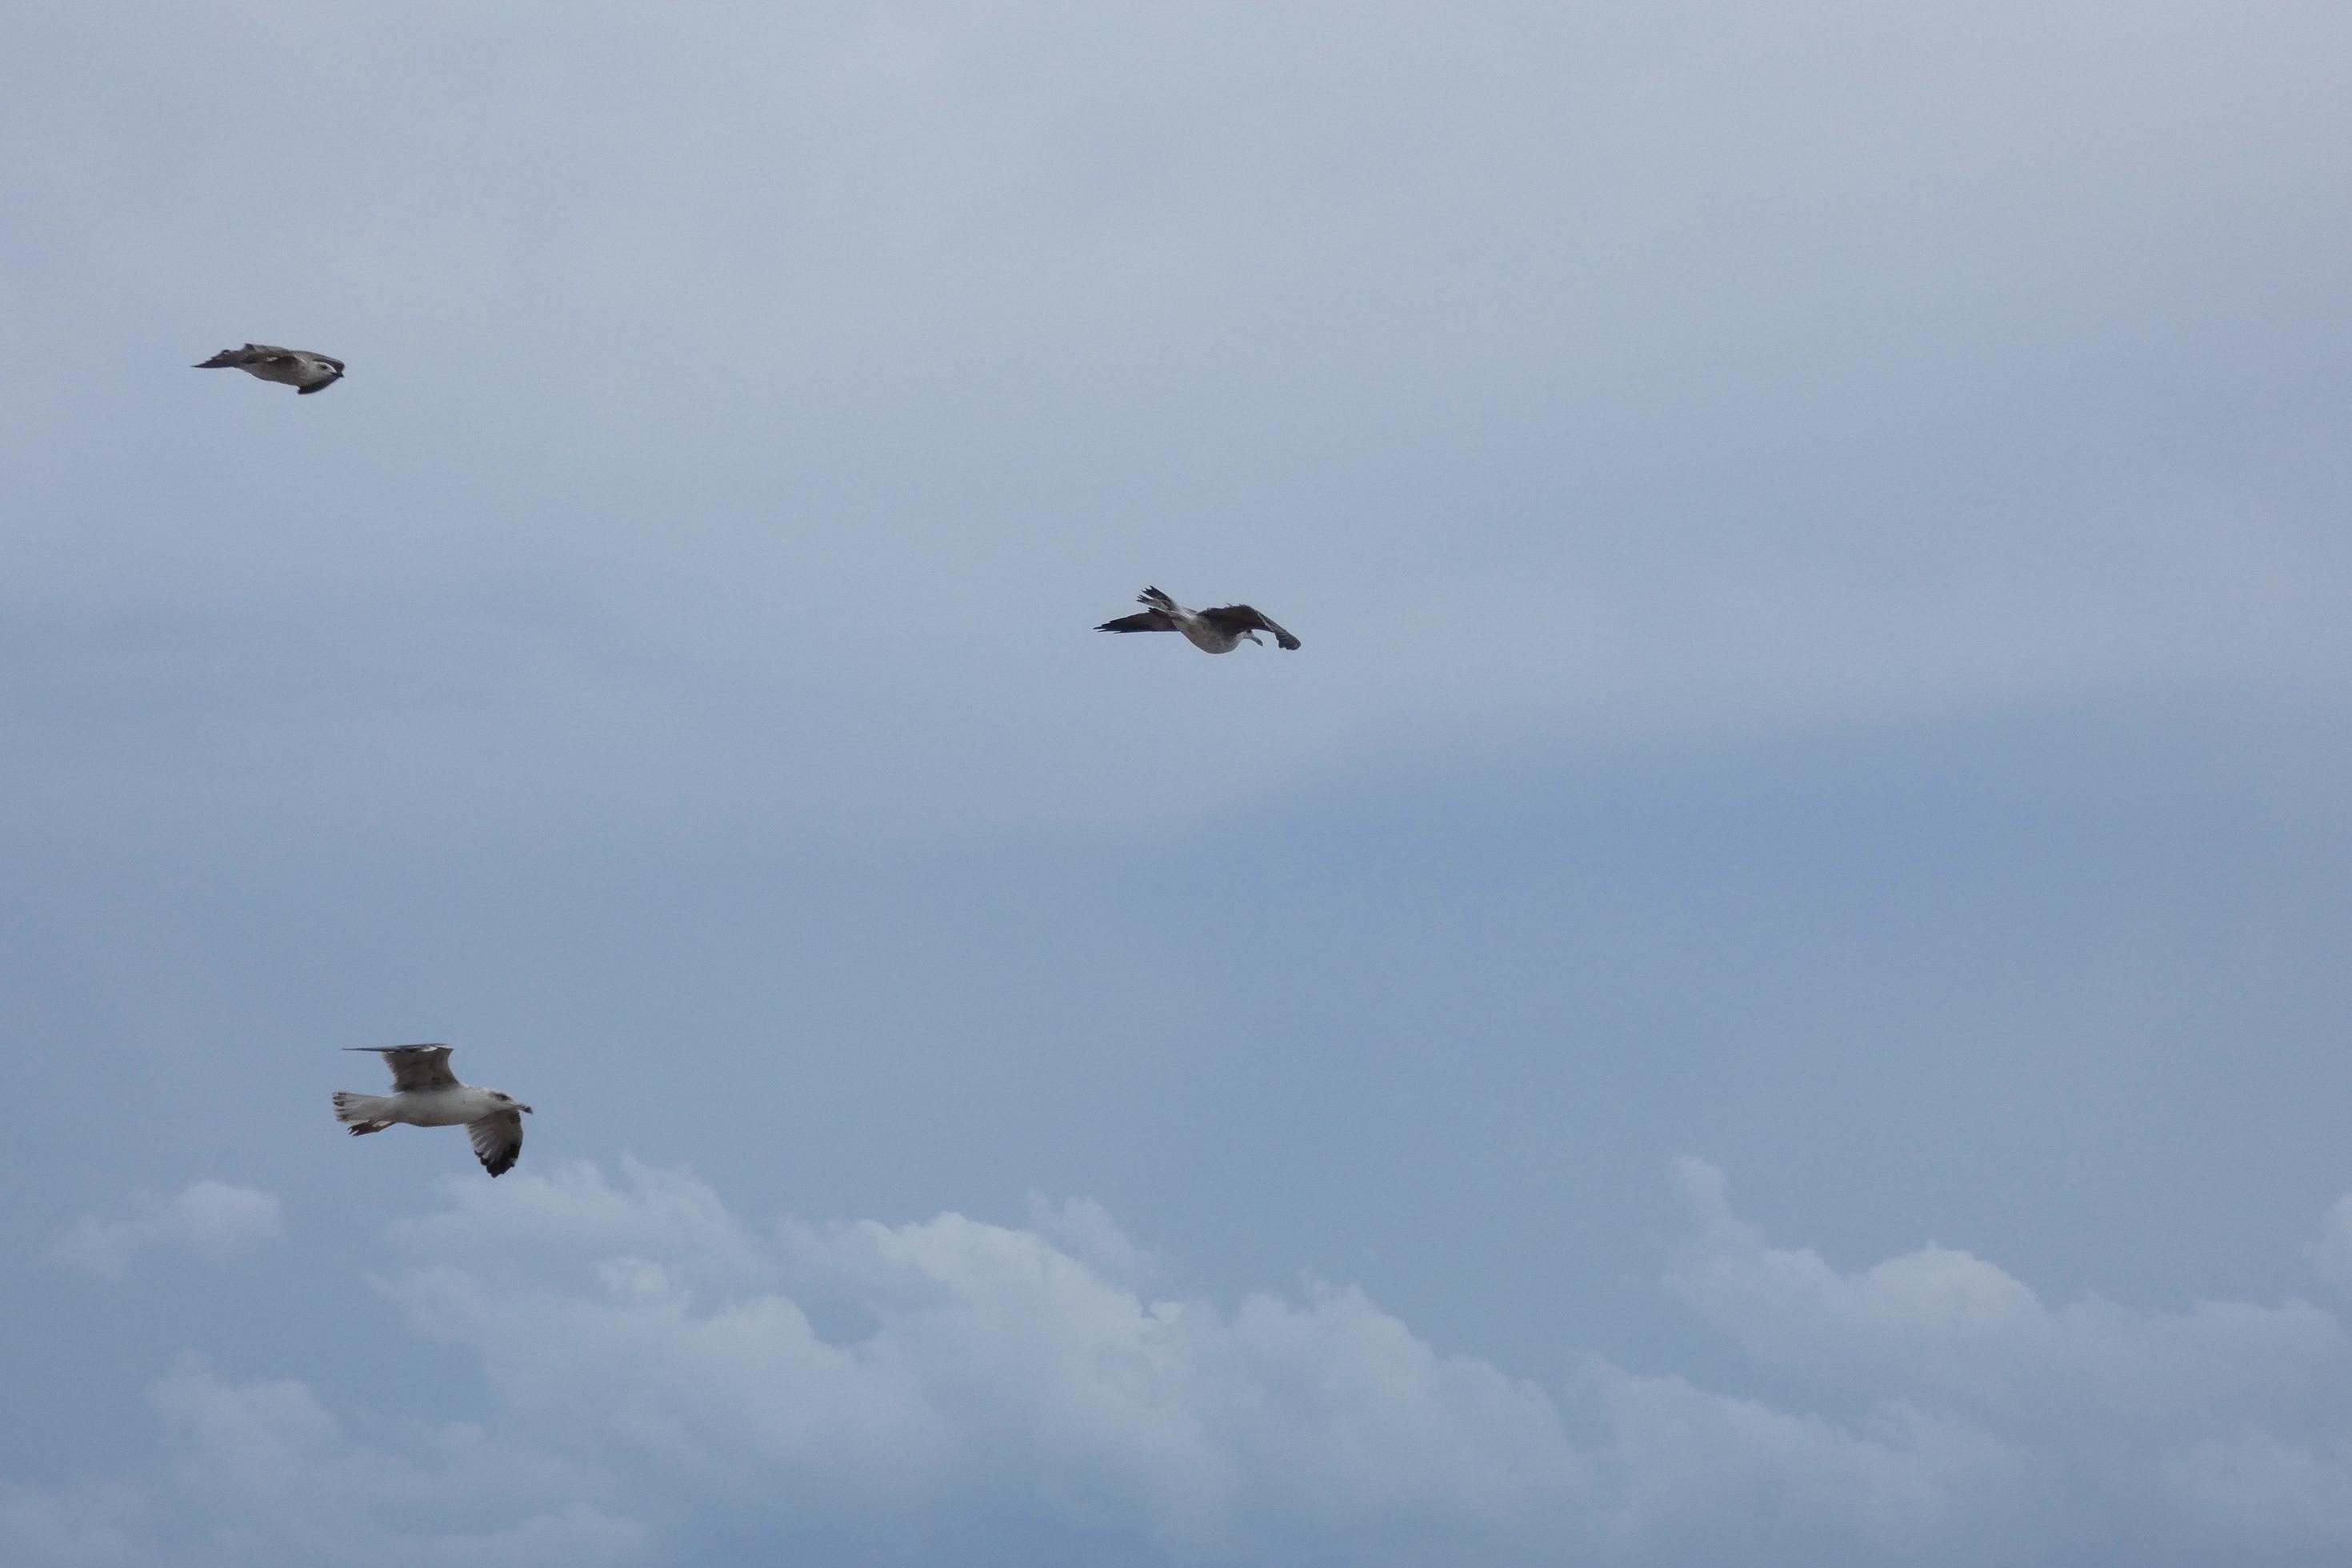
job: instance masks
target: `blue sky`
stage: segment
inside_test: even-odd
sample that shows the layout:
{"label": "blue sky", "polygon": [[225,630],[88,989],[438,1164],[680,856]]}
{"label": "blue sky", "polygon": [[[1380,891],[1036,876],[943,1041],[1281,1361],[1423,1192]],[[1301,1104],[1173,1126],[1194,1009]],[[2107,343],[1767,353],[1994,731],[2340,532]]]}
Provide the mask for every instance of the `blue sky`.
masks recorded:
{"label": "blue sky", "polygon": [[[2352,1548],[2352,1163],[2344,1152],[2351,664],[2348,17],[2328,5],[2086,4],[1903,17],[1845,5],[911,6],[30,8],[0,75],[0,296],[16,332],[0,380],[0,1026],[20,1098],[0,1206],[0,1561],[14,1563],[2316,1563]],[[453,1132],[342,1138],[326,1096],[372,1080],[336,1047],[423,1038],[538,1108],[518,1170],[490,1183]],[[1149,581],[1194,603],[1251,600],[1302,636],[1297,655],[1094,636]],[[352,374],[321,397],[183,367],[248,338],[335,353]]]}

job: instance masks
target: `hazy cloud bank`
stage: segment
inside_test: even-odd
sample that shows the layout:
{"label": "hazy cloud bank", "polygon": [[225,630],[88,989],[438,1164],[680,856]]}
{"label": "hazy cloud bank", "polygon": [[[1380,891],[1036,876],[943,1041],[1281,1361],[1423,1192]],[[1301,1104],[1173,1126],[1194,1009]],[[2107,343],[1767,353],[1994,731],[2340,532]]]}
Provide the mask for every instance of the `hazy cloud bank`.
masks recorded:
{"label": "hazy cloud bank", "polygon": [[213,1180],[201,1180],[165,1199],[148,1193],[134,1195],[130,1216],[110,1220],[85,1215],[58,1243],[52,1255],[58,1261],[112,1279],[123,1276],[137,1255],[153,1248],[184,1248],[209,1262],[222,1262],[277,1237],[282,1230],[280,1200],[268,1192]]}
{"label": "hazy cloud bank", "polygon": [[756,1558],[787,1545],[898,1562],[1015,1560],[1047,1544],[1138,1562],[1721,1561],[1725,1551],[1801,1551],[1815,1561],[2315,1562],[2352,1543],[2352,1344],[2334,1312],[2312,1304],[2207,1303],[2168,1313],[2086,1299],[2053,1307],[1991,1262],[1934,1245],[1849,1273],[1808,1249],[1777,1247],[1730,1207],[1720,1172],[1689,1160],[1674,1172],[1696,1226],[1666,1270],[1666,1290],[1748,1352],[1777,1397],[1746,1397],[1594,1359],[1579,1385],[1551,1391],[1429,1343],[1355,1289],[1315,1283],[1223,1306],[1129,1284],[1159,1269],[1094,1204],[1033,1205],[1033,1222],[1076,1242],[949,1214],[918,1224],[748,1225],[694,1175],[625,1162],[616,1175],[583,1163],[500,1184],[452,1183],[444,1208],[395,1226],[384,1289],[417,1331],[478,1361],[491,1396],[485,1417],[433,1430],[356,1431],[296,1380],[235,1384],[190,1358],[152,1389],[171,1458],[168,1481],[0,1493],[0,1542],[25,1563],[656,1563]]}

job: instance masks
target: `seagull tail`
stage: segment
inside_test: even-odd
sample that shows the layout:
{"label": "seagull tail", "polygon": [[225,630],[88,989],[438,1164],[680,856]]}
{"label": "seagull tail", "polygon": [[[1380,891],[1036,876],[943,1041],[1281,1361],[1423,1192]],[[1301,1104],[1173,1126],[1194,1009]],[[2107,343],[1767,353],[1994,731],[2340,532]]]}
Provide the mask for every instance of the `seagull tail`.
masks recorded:
{"label": "seagull tail", "polygon": [[390,1101],[384,1098],[338,1090],[331,1096],[337,1121],[349,1125],[352,1134],[355,1136],[380,1131],[394,1123],[384,1114],[390,1108]]}
{"label": "seagull tail", "polygon": [[244,353],[254,345],[247,344],[244,350],[235,349],[221,351],[207,360],[197,364],[193,368],[231,368],[241,367]]}

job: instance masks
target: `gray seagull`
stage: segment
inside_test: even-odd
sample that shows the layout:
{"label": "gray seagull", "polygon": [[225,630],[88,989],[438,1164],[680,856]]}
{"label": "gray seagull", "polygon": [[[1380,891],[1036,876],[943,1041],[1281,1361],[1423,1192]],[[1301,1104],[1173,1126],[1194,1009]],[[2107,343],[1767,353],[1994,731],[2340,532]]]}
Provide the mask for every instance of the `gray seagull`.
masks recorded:
{"label": "gray seagull", "polygon": [[460,1084],[447,1067],[451,1047],[445,1044],[419,1044],[380,1047],[344,1047],[383,1055],[394,1077],[394,1093],[381,1097],[338,1090],[332,1097],[335,1116],[355,1136],[379,1131],[395,1123],[426,1126],[465,1125],[477,1157],[493,1178],[515,1165],[523,1140],[521,1115],[533,1110],[499,1090]]}
{"label": "gray seagull", "polygon": [[1257,631],[1272,633],[1279,648],[1293,651],[1301,646],[1297,637],[1251,606],[1243,604],[1196,611],[1185,610],[1157,587],[1148,587],[1137,600],[1148,607],[1145,612],[1106,622],[1095,629],[1112,632],[1179,631],[1196,647],[1211,654],[1226,654],[1244,640],[1262,646]]}
{"label": "gray seagull", "polygon": [[248,342],[240,349],[224,350],[194,368],[240,368],[261,380],[296,386],[299,395],[312,395],[334,384],[345,375],[345,363],[321,354]]}

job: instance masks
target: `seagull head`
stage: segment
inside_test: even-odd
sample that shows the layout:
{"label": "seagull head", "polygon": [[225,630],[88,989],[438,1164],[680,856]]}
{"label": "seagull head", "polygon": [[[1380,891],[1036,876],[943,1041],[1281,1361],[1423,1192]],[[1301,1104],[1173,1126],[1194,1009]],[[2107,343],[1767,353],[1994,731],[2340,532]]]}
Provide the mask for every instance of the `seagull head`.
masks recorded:
{"label": "seagull head", "polygon": [[503,1104],[510,1106],[522,1113],[532,1113],[532,1108],[529,1105],[514,1100],[512,1097],[502,1091],[493,1089],[488,1091],[498,1100]]}

